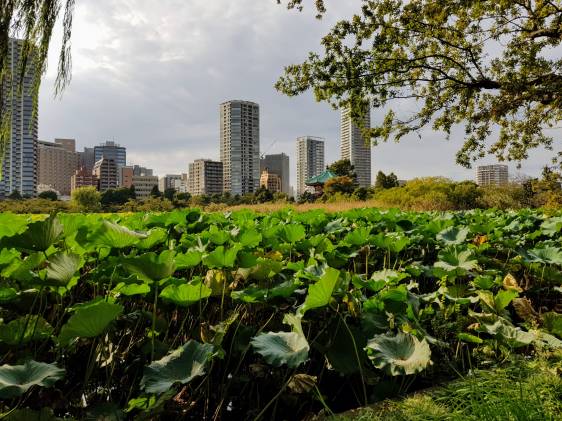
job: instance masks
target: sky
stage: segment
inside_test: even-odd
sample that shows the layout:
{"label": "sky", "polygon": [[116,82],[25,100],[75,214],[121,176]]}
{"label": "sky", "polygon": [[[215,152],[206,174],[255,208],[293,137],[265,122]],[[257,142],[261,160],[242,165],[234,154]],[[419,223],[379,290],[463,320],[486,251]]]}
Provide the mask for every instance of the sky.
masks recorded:
{"label": "sky", "polygon": [[[273,0],[78,0],[76,6],[72,39],[72,81],[61,97],[54,98],[54,83],[61,30],[53,37],[48,69],[41,88],[39,110],[39,139],[76,138],[78,150],[110,140],[127,147],[127,162],[153,168],[157,175],[186,173],[189,162],[201,158],[219,159],[219,104],[230,99],[255,100],[260,106],[261,153],[286,153],[290,156],[291,184],[296,186],[296,138],[305,134],[326,138],[326,164],[340,158],[340,116],[327,103],[316,103],[311,92],[290,99],[276,91],[273,86],[286,65],[303,62],[309,51],[320,51],[320,41],[337,20],[348,17],[357,11],[358,0],[329,0],[327,16],[318,21],[311,7],[302,12],[288,11]],[[373,180],[377,171],[393,172],[401,179],[429,176],[443,176],[458,180],[474,178],[474,171],[455,165],[455,153],[463,143],[462,129],[455,131],[448,142],[443,133],[423,130],[421,140],[416,136],[407,136],[398,144],[392,142],[374,147],[372,153]],[[538,150],[518,169],[510,163],[510,171],[537,176],[551,154]],[[555,136],[555,149],[561,150],[562,128],[549,133]],[[372,110],[372,120],[380,119],[382,111]],[[480,161],[484,164],[495,162],[493,156]]]}

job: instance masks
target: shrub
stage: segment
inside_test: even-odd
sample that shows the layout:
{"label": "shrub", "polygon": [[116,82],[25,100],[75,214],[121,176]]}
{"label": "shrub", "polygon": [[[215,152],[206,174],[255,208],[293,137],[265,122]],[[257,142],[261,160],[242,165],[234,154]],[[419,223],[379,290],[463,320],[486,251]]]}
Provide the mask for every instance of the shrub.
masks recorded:
{"label": "shrub", "polygon": [[73,191],[71,197],[71,203],[72,207],[76,210],[80,212],[98,212],[101,208],[101,194],[94,186],[85,187],[79,188]]}

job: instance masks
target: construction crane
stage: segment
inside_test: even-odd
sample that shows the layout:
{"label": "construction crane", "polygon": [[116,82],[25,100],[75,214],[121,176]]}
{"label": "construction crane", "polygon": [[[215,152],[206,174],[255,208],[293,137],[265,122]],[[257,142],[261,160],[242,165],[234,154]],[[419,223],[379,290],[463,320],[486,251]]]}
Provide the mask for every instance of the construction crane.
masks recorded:
{"label": "construction crane", "polygon": [[277,140],[273,140],[273,141],[267,148],[260,156],[260,159],[264,159],[264,158],[266,154],[277,142]]}

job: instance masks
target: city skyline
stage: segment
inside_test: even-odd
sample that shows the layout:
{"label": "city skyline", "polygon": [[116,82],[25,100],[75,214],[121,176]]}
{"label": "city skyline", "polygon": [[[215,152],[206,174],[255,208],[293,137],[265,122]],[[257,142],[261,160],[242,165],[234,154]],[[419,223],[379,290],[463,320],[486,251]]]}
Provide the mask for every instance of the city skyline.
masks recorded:
{"label": "city skyline", "polygon": [[[332,1],[327,15],[320,21],[314,19],[314,11],[307,7],[303,13],[288,12],[273,1],[259,3],[243,0],[234,4],[221,0],[212,3],[196,0],[180,6],[163,4],[156,8],[142,2],[133,6],[100,0],[99,4],[77,3],[73,39],[73,80],[61,99],[53,99],[53,78],[56,71],[56,48],[51,51],[49,70],[41,87],[39,139],[77,138],[77,150],[110,139],[128,148],[130,161],[152,168],[160,175],[187,172],[188,163],[201,158],[219,160],[219,130],[215,105],[232,98],[243,98],[259,103],[261,108],[261,146],[264,150],[276,140],[268,154],[287,152],[291,161],[291,184],[295,185],[296,175],[294,141],[298,136],[317,135],[326,139],[326,163],[339,159],[340,149],[339,111],[314,101],[311,92],[296,98],[288,98],[274,91],[273,84],[285,65],[298,62],[305,58],[308,50],[318,50],[320,38],[336,20],[346,16],[348,7]],[[446,176],[456,180],[473,179],[474,169],[465,169],[455,164],[455,153],[462,143],[463,130],[454,130],[448,143],[442,133],[424,129],[421,143],[416,136],[408,136],[399,144],[389,143],[373,148],[372,178],[379,170],[396,173],[402,180],[419,176]],[[548,163],[547,154],[535,151],[520,171],[538,177],[542,166]],[[562,130],[558,129],[550,132],[558,135],[553,149],[561,149]],[[228,15],[228,22],[220,29],[215,17]],[[380,110],[372,110],[372,121],[380,121]],[[491,156],[481,163],[496,163]],[[509,163],[510,169],[514,173],[516,163]]]}

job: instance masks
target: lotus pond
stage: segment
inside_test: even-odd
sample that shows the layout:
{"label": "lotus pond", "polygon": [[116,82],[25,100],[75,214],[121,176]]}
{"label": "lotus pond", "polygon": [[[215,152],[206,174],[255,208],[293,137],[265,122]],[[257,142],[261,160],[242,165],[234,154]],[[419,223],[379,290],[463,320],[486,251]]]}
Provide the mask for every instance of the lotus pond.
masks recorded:
{"label": "lotus pond", "polygon": [[303,419],[319,412],[335,413],[447,382],[460,373],[496,367],[511,356],[555,352],[562,348],[562,213],[548,215],[532,210],[509,212],[475,210],[462,213],[421,213],[364,209],[337,213],[280,211],[265,215],[246,211],[211,214],[191,209],[168,213],[99,215],[67,214],[35,217],[0,213],[0,415],[10,419]]}

